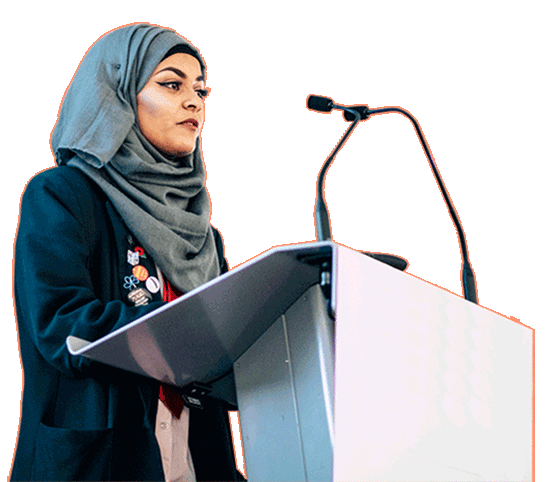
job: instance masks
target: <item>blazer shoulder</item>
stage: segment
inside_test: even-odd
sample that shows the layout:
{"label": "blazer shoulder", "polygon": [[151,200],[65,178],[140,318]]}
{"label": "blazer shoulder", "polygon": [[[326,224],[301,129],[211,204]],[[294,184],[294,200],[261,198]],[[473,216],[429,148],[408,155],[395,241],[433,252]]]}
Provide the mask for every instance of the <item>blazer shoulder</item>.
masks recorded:
{"label": "blazer shoulder", "polygon": [[[26,184],[21,203],[21,211],[26,213],[30,210],[34,210],[36,206],[41,206],[40,211],[55,206],[63,206],[77,218],[82,221],[91,216],[96,212],[100,212],[104,199],[104,195],[97,185],[81,171],[76,168],[65,166],[61,166],[48,169],[37,174]],[[55,212],[55,209],[48,209],[48,212]]]}
{"label": "blazer shoulder", "polygon": [[79,196],[81,196],[96,190],[93,181],[81,171],[77,168],[66,166],[56,166],[40,172],[30,179],[25,188],[25,192],[40,193],[55,193],[60,197],[69,196],[75,193]]}

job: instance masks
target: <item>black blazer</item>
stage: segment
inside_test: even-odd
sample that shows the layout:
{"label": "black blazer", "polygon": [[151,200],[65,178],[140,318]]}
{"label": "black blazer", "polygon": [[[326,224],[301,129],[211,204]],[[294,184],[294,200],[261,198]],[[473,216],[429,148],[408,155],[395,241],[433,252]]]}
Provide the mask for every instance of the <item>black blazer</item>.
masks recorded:
{"label": "black blazer", "polygon": [[[128,295],[135,287],[127,252],[134,251],[138,244],[100,189],[79,170],[68,167],[57,167],[40,173],[30,181],[23,196],[15,253],[14,288],[20,348],[24,373],[22,414],[11,480],[164,480],[159,449],[154,433],[159,387],[156,381],[69,354],[64,341],[69,334],[93,341],[162,305],[160,292],[154,293],[146,305],[135,305]],[[236,471],[226,409],[219,401],[207,400],[205,410],[192,410],[190,417],[190,447],[198,480],[241,480],[240,474]],[[220,234],[214,230],[222,272],[227,271]],[[152,259],[140,256],[140,262],[152,276],[158,276]]]}

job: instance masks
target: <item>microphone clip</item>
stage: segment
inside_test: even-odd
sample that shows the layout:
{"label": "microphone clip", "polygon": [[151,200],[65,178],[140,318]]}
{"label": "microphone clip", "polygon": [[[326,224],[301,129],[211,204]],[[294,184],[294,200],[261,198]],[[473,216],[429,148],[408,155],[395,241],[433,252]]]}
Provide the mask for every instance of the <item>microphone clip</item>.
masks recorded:
{"label": "microphone clip", "polygon": [[[368,119],[372,113],[372,112],[367,105],[357,105],[355,106],[350,106],[350,110],[355,111],[360,115],[360,120],[363,121]],[[343,118],[348,122],[353,122],[355,119],[355,115],[347,110],[343,110]]]}

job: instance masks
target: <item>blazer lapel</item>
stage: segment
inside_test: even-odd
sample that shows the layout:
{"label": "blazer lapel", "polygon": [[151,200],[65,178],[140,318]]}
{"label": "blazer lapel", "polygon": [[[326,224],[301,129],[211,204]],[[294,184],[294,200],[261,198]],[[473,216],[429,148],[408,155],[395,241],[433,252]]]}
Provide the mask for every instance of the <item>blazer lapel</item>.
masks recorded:
{"label": "blazer lapel", "polygon": [[123,301],[127,304],[133,306],[139,306],[146,305],[152,301],[161,301],[162,299],[160,282],[155,264],[139,242],[129,231],[109,201],[106,208],[109,212],[117,243],[119,270],[119,283]]}

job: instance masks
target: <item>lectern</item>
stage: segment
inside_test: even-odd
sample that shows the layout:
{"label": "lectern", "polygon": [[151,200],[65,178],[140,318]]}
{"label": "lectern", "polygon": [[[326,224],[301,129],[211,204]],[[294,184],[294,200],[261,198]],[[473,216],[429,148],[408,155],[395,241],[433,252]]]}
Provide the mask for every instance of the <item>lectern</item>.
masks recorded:
{"label": "lectern", "polygon": [[[275,248],[95,342],[70,337],[66,340],[70,352],[182,387],[197,381],[212,386],[210,395],[238,404],[248,481],[531,481],[533,456],[533,330],[415,277],[330,241]],[[331,266],[331,286],[328,291],[319,285],[324,262]]]}

